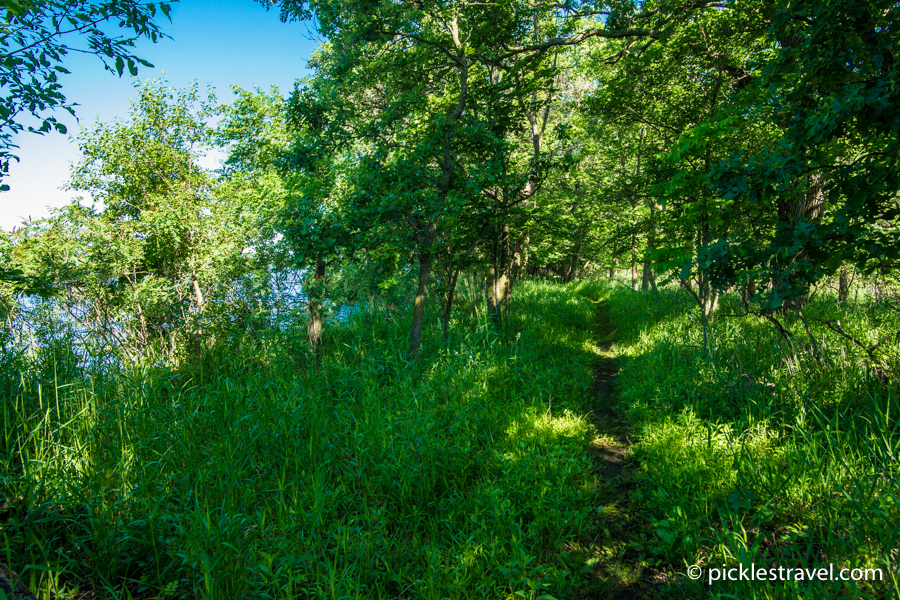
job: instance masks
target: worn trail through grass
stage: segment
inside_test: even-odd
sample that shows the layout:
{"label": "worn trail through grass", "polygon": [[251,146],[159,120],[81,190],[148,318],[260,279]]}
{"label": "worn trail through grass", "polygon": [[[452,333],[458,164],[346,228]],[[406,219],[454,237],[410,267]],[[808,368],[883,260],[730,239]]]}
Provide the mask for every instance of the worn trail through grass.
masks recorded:
{"label": "worn trail through grass", "polygon": [[633,534],[632,512],[629,505],[629,491],[632,486],[632,470],[628,465],[631,443],[627,423],[621,418],[616,404],[615,383],[618,372],[618,365],[614,342],[616,332],[606,301],[597,302],[595,329],[598,356],[594,364],[593,381],[587,405],[593,438],[588,447],[596,484],[596,497],[601,518],[598,525],[584,541],[583,549],[586,559],[593,564],[592,578],[580,591],[580,598],[640,598],[641,570],[625,563],[629,547],[627,541]]}
{"label": "worn trail through grass", "polygon": [[626,479],[631,475],[623,468],[630,444],[625,425],[619,418],[614,408],[614,387],[618,369],[615,353],[612,346],[615,331],[609,318],[609,311],[604,303],[599,303],[597,309],[597,338],[600,354],[595,364],[593,387],[591,391],[592,399],[591,421],[598,433],[591,447],[593,460],[600,472],[608,479],[622,478]]}

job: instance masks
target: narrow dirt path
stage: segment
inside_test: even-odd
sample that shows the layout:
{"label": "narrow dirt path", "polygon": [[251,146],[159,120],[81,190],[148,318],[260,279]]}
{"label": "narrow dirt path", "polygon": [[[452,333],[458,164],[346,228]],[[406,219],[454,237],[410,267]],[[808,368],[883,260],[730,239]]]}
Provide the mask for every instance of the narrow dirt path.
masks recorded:
{"label": "narrow dirt path", "polygon": [[605,303],[601,302],[597,305],[596,327],[597,343],[600,349],[600,355],[595,363],[592,393],[591,421],[597,432],[597,436],[590,447],[595,466],[606,479],[629,478],[630,474],[625,472],[623,461],[631,444],[625,423],[621,420],[616,410],[615,393],[615,382],[618,372],[618,364],[612,347],[615,336],[615,331],[609,317],[609,310]]}
{"label": "narrow dirt path", "polygon": [[616,380],[618,373],[618,360],[613,346],[616,330],[610,319],[608,306],[602,301],[597,304],[595,331],[600,353],[594,367],[594,381],[591,393],[589,418],[595,430],[594,438],[589,447],[595,478],[595,498],[598,505],[598,515],[592,531],[582,542],[582,547],[593,566],[592,577],[576,597],[585,600],[635,600],[653,597],[653,591],[658,585],[658,574],[641,561],[634,543],[646,529],[637,509],[631,505],[631,493],[635,486],[630,458],[632,442],[627,423],[621,415],[616,396]]}

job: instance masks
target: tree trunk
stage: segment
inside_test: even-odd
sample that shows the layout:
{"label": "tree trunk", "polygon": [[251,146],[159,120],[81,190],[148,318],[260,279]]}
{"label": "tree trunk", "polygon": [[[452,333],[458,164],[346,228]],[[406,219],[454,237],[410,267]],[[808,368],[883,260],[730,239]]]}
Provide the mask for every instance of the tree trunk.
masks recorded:
{"label": "tree trunk", "polygon": [[524,241],[522,245],[522,262],[520,270],[521,273],[527,273],[529,258],[530,238],[530,234],[525,236]]}
{"label": "tree trunk", "polygon": [[655,219],[656,215],[656,203],[649,197],[647,201],[650,211],[650,228],[647,239],[647,255],[644,261],[644,268],[642,286],[642,291],[646,292],[649,284],[652,289],[653,293],[658,293],[649,253],[655,248],[655,243],[656,223]]}
{"label": "tree trunk", "polygon": [[579,231],[579,237],[575,247],[568,263],[564,278],[564,282],[568,283],[574,280],[578,274],[578,266],[581,260],[584,235]]}
{"label": "tree trunk", "polygon": [[196,274],[192,272],[191,275],[192,282],[194,294],[194,298],[198,313],[203,311],[204,303],[204,299]]}
{"label": "tree trunk", "polygon": [[508,321],[511,286],[511,273],[512,265],[510,243],[510,229],[508,223],[505,223],[502,228],[500,245],[501,251],[500,263],[501,267],[501,275],[499,283],[501,287],[502,298],[505,306],[505,315]]}
{"label": "tree trunk", "polygon": [[635,231],[632,231],[631,242],[631,277],[632,289],[636,291],[638,290],[638,282],[637,259],[637,236]]}
{"label": "tree trunk", "polygon": [[[814,173],[803,177],[797,182],[797,186],[803,186],[787,197],[779,200],[777,204],[778,221],[793,227],[798,221],[819,222],[824,210],[824,197],[825,180],[821,173]],[[782,310],[800,310],[809,303],[808,293],[783,302]],[[805,252],[797,256],[796,260],[801,260]]]}
{"label": "tree trunk", "polygon": [[[195,368],[199,366],[203,336],[200,320],[197,316],[190,316],[193,327],[189,334],[188,349],[191,355],[193,364]],[[203,312],[204,304],[204,299],[196,273],[192,270],[190,274],[193,291],[193,301],[196,307],[198,315]]]}
{"label": "tree trunk", "polygon": [[488,311],[496,327],[502,327],[502,316],[501,311],[505,302],[508,310],[509,272],[510,265],[509,256],[509,224],[504,224],[501,229],[500,237],[496,246],[495,267],[490,270],[492,282],[491,289],[488,295]]}
{"label": "tree trunk", "polygon": [[648,257],[644,259],[642,273],[641,292],[647,292],[650,286],[651,272],[651,267],[650,260]]}
{"label": "tree trunk", "polygon": [[4,564],[0,562],[0,590],[5,594],[3,595],[11,600],[38,600],[36,596],[32,593],[17,574]]}
{"label": "tree trunk", "polygon": [[849,270],[846,265],[842,265],[839,274],[839,282],[838,299],[840,303],[846,303],[849,297],[849,291],[850,281]]}
{"label": "tree trunk", "polygon": [[[417,357],[420,352],[422,332],[424,323],[424,312],[425,308],[427,287],[433,262],[433,256],[430,249],[433,233],[429,233],[429,242],[425,245],[419,260],[419,266],[418,287],[414,302],[413,318],[410,337],[410,348],[409,353],[411,357]],[[433,232],[433,225],[429,230]]]}
{"label": "tree trunk", "polygon": [[717,310],[720,297],[720,294],[717,290],[712,293],[708,314],[712,314]]}
{"label": "tree trunk", "polygon": [[446,343],[449,337],[449,321],[451,316],[455,295],[455,290],[458,278],[461,269],[457,266],[448,279],[448,288],[445,301],[445,307],[443,319],[443,339]]}
{"label": "tree trunk", "polygon": [[609,272],[608,276],[610,280],[614,280],[615,276],[615,268],[614,266],[610,266],[609,268]]}
{"label": "tree trunk", "polygon": [[[709,275],[706,270],[698,270],[698,292],[701,314],[704,324],[704,335],[706,339],[706,320],[716,310],[718,293],[714,293],[710,286]],[[700,247],[704,249],[708,248],[710,244],[710,225],[707,189],[704,185],[701,196]],[[711,173],[711,152],[707,148],[705,159],[705,173]]]}
{"label": "tree trunk", "polygon": [[487,282],[486,289],[486,299],[488,315],[496,324],[497,319],[496,315],[499,311],[497,296],[497,287],[495,282],[497,278],[496,269],[493,265],[487,268],[486,278]]}
{"label": "tree trunk", "polygon": [[321,259],[317,259],[312,285],[308,285],[307,294],[307,302],[309,317],[307,332],[307,339],[312,355],[318,355],[320,349],[321,339],[321,334],[323,323],[322,315],[323,311],[323,293],[325,270],[325,262]]}

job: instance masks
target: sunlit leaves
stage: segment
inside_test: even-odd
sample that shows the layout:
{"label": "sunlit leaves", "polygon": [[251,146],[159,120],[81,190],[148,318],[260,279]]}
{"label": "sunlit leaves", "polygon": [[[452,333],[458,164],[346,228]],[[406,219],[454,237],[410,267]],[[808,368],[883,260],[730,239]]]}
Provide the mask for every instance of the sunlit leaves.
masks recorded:
{"label": "sunlit leaves", "polygon": [[[4,0],[5,16],[0,18],[0,96],[0,179],[7,173],[10,161],[19,159],[13,154],[15,133],[27,131],[44,134],[53,130],[64,133],[66,128],[47,115],[48,111],[63,109],[74,115],[73,105],[68,103],[58,79],[58,73],[69,73],[61,63],[70,52],[81,52],[95,55],[101,59],[105,68],[122,76],[126,70],[133,76],[137,75],[138,65],[151,66],[147,61],[134,55],[132,51],[136,40],[143,37],[155,42],[164,36],[155,20],[158,7],[167,19],[171,8],[168,2],[157,3],[140,0],[49,0],[40,2]],[[41,121],[41,126],[26,125],[21,122],[23,116]]]}

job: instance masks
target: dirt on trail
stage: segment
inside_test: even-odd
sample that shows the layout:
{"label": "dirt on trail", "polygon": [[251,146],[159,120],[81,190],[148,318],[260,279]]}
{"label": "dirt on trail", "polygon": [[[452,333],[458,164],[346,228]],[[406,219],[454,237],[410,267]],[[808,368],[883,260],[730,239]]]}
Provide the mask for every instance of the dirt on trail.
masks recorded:
{"label": "dirt on trail", "polygon": [[618,372],[618,364],[612,346],[615,334],[606,304],[601,302],[597,307],[597,342],[600,349],[600,354],[594,366],[590,419],[598,433],[590,448],[595,466],[606,479],[622,478],[630,479],[630,471],[626,471],[624,464],[631,442],[628,436],[627,426],[620,418],[615,408],[615,382]]}
{"label": "dirt on trail", "polygon": [[589,419],[595,431],[588,449],[593,465],[596,502],[598,506],[598,515],[592,531],[582,540],[582,550],[586,560],[594,560],[591,579],[575,595],[581,600],[643,600],[657,597],[660,589],[666,582],[666,578],[641,560],[633,544],[647,528],[637,507],[631,505],[631,493],[635,487],[634,468],[630,458],[632,442],[628,425],[620,411],[616,395],[616,380],[618,372],[618,363],[614,345],[616,330],[610,319],[608,306],[602,301],[597,304],[596,323],[596,342],[600,352],[594,367],[594,376],[589,403],[590,410]]}

